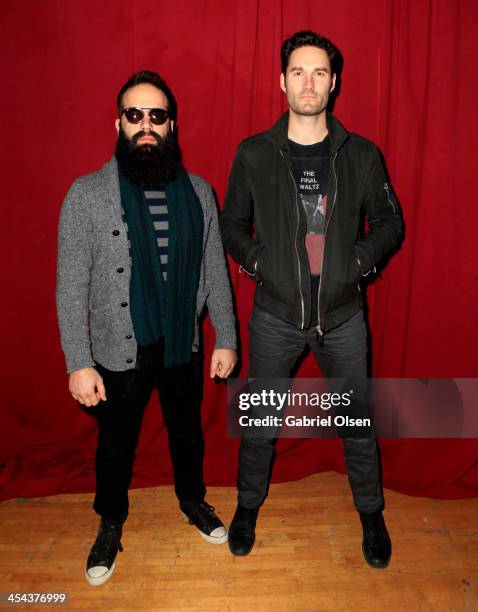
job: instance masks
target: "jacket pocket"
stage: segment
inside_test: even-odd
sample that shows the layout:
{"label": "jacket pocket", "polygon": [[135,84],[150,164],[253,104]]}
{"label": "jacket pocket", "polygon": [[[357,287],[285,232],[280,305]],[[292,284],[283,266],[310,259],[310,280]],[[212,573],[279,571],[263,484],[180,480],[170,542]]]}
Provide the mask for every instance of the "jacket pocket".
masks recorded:
{"label": "jacket pocket", "polygon": [[355,285],[358,284],[362,276],[362,272],[359,265],[356,254],[353,248],[350,266],[349,278],[351,283]]}

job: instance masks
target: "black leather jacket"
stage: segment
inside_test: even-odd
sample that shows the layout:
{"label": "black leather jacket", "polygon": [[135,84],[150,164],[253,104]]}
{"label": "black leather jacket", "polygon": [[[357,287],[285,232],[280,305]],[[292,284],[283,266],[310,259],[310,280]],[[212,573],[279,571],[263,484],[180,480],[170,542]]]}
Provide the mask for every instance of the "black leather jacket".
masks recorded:
{"label": "black leather jacket", "polygon": [[[287,146],[288,113],[285,113],[270,130],[243,140],[236,152],[220,224],[225,248],[248,274],[256,276],[257,284],[254,300],[257,305],[300,328],[308,327],[311,314],[310,270],[305,244],[306,218],[293,174]],[[349,132],[331,115],[327,112],[327,125],[331,146],[331,161],[325,225],[324,250],[318,299],[319,327],[324,332],[349,319],[361,306],[359,282],[401,238],[403,227],[398,203],[389,185],[378,149],[372,142]],[[363,213],[366,217],[368,228],[363,236],[360,231]]]}

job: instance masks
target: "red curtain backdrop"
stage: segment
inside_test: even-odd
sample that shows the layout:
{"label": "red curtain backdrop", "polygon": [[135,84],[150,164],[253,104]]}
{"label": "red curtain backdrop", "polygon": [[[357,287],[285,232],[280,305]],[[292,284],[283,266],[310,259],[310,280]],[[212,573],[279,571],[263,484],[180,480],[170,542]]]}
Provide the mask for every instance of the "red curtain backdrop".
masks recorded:
{"label": "red curtain backdrop", "polygon": [[[54,307],[57,218],[65,192],[77,176],[93,171],[112,155],[114,143],[115,96],[129,75],[143,68],[158,70],[170,84],[178,100],[180,139],[187,168],[209,179],[222,203],[234,151],[241,139],[269,127],[286,107],[279,86],[281,40],[296,30],[313,28],[334,40],[345,57],[342,88],[334,112],[347,128],[376,141],[385,155],[394,186],[402,205],[407,228],[403,248],[368,291],[375,377],[475,377],[477,373],[477,188],[476,53],[478,4],[472,0],[196,0],[78,0],[3,0],[0,6],[2,81],[2,301],[3,315],[0,474],[0,498],[94,490],[95,423],[69,396]],[[453,498],[475,496],[478,491],[477,440],[384,440],[381,445],[385,486],[410,494]],[[226,386],[206,381],[203,417],[207,446],[205,470],[208,485],[235,484],[238,440],[226,438]],[[339,440],[288,440],[279,441],[274,481],[296,479],[320,470],[345,470]],[[157,399],[153,398],[146,414],[135,471],[134,487],[171,483],[171,471]],[[247,322],[252,306],[253,283],[230,262],[242,340],[243,377],[247,367]],[[309,378],[317,375],[316,365],[309,355],[298,374]],[[208,358],[215,338],[208,320],[203,333]]]}

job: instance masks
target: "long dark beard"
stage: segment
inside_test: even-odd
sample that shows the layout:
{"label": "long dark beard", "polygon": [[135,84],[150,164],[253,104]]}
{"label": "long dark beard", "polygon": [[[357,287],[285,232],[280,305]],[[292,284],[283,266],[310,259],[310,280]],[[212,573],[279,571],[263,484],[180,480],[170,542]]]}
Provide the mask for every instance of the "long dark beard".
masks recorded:
{"label": "long dark beard", "polygon": [[[181,153],[176,138],[170,133],[163,137],[153,132],[147,132],[141,131],[137,133],[130,139],[125,135],[124,131],[120,128],[115,153],[119,168],[122,174],[133,183],[144,187],[164,185],[175,179],[181,160]],[[147,134],[155,139],[158,144],[137,144],[138,139]]]}

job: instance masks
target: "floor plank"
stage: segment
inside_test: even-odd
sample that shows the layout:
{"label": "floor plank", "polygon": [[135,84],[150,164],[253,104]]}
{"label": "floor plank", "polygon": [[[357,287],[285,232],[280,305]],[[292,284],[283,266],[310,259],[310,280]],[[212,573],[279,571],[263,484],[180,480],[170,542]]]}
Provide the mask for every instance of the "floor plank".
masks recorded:
{"label": "floor plank", "polygon": [[[330,472],[315,475],[301,481],[272,485],[268,499],[259,516],[256,545],[248,558],[230,556],[227,545],[210,545],[180,516],[172,486],[131,491],[130,515],[123,534],[124,552],[119,554],[115,574],[108,583],[100,587],[89,587],[84,578],[84,563],[97,531],[97,519],[91,509],[92,495],[65,495],[42,498],[12,500],[0,504],[0,591],[69,592],[68,609],[105,610],[238,611],[255,610],[315,611],[350,610],[354,611],[413,610],[478,611],[478,499],[450,501],[410,497],[387,490],[385,515],[393,543],[392,563],[383,571],[367,567],[361,552],[361,531],[357,513],[353,510],[346,477]],[[235,489],[209,488],[208,499],[226,524],[231,520],[235,507]],[[10,608],[31,609],[36,606]]]}

